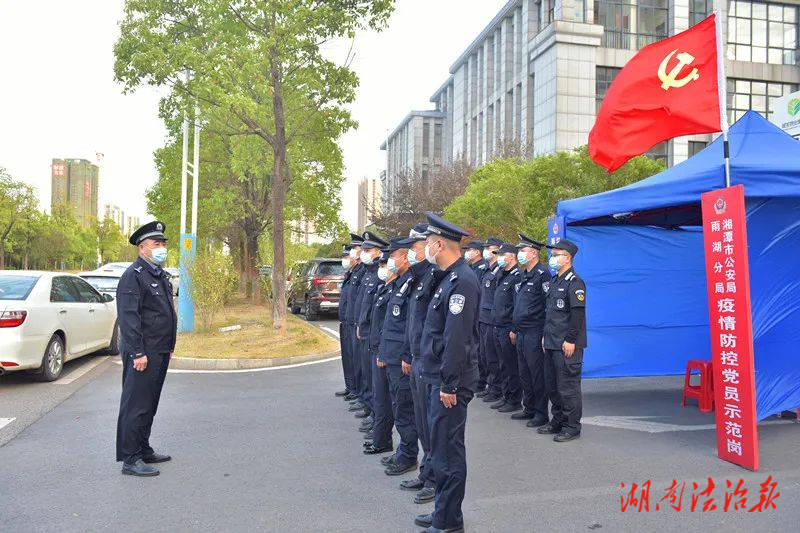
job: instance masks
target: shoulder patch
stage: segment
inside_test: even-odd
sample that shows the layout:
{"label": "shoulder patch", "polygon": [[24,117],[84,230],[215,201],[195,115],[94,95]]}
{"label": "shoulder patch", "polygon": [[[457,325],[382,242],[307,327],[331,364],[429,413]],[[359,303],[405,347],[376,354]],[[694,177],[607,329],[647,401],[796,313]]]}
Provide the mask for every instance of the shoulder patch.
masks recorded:
{"label": "shoulder patch", "polygon": [[451,282],[456,280],[457,278],[458,280],[458,276],[456,272],[453,272],[451,275],[450,280]]}
{"label": "shoulder patch", "polygon": [[478,270],[482,270],[486,269],[486,265],[484,264],[482,264],[478,266]]}
{"label": "shoulder patch", "polygon": [[576,299],[581,302],[585,301],[585,291],[583,290],[577,290],[575,291]]}
{"label": "shoulder patch", "polygon": [[140,266],[138,267],[134,267],[134,270],[139,273],[141,273],[142,269],[142,267]]}
{"label": "shoulder patch", "polygon": [[463,310],[465,302],[465,296],[458,294],[452,294],[449,300],[449,309],[452,315],[456,315],[460,314]]}

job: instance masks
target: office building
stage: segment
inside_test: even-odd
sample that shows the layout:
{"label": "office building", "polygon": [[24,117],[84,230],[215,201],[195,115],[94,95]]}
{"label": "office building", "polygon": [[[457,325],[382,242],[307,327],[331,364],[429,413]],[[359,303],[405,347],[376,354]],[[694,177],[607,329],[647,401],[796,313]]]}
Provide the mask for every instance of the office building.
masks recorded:
{"label": "office building", "polygon": [[89,227],[98,216],[98,191],[99,167],[89,161],[82,159],[53,159],[51,167],[52,186],[51,191],[51,210],[57,206],[66,206],[70,208],[78,221],[84,227]]}
{"label": "office building", "polygon": [[359,231],[364,231],[364,228],[373,222],[377,215],[381,214],[383,209],[382,194],[382,179],[386,172],[381,172],[381,178],[363,178],[359,184],[358,189],[358,217],[357,222]]}
{"label": "office building", "polygon": [[104,218],[110,219],[114,221],[122,232],[125,228],[125,223],[126,219],[124,211],[118,206],[111,204],[105,204],[104,209]]}

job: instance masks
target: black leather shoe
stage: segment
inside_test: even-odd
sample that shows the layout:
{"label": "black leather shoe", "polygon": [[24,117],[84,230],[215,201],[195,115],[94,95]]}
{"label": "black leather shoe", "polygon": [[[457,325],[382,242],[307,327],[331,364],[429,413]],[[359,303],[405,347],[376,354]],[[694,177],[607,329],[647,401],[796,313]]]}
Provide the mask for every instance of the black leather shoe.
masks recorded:
{"label": "black leather shoe", "polygon": [[395,455],[385,457],[381,458],[380,462],[382,466],[387,466],[387,467],[395,463],[396,459]]}
{"label": "black leather shoe", "polygon": [[367,448],[372,446],[372,442],[370,441],[364,441],[363,444],[363,448]]}
{"label": "black leather shoe", "polygon": [[559,434],[561,431],[561,427],[553,425],[551,422],[537,429],[537,433],[542,434]]}
{"label": "black leather shoe", "polygon": [[522,408],[520,404],[515,404],[507,403],[496,410],[500,413],[511,413],[519,410]]}
{"label": "black leather shoe", "polygon": [[580,439],[580,433],[573,433],[561,432],[555,436],[553,440],[556,442],[567,442],[573,440]]}
{"label": "black leather shoe", "polygon": [[501,399],[491,405],[490,408],[495,410],[499,409],[505,405],[506,405],[506,400],[502,398]]}
{"label": "black leather shoe", "polygon": [[363,435],[364,440],[372,440],[374,437],[374,433],[371,431],[368,432]]}
{"label": "black leather shoe", "polygon": [[536,428],[543,426],[549,423],[548,419],[545,417],[534,417],[533,419],[528,421],[526,425],[527,427]]}
{"label": "black leather shoe", "polygon": [[435,487],[424,487],[415,495],[414,502],[416,504],[423,504],[431,502],[435,499]]}
{"label": "black leather shoe", "polygon": [[464,533],[464,529],[463,524],[462,526],[458,526],[451,528],[441,529],[435,528],[431,526],[422,531],[425,533]]}
{"label": "black leather shoe", "polygon": [[358,429],[359,432],[363,433],[367,433],[372,431],[372,425],[363,425],[365,426],[360,426]]}
{"label": "black leather shoe", "polygon": [[418,477],[410,480],[405,480],[400,483],[400,488],[403,490],[409,490],[418,491],[424,488],[424,481]]}
{"label": "black leather shoe", "polygon": [[427,528],[432,526],[432,514],[426,514],[422,515],[418,515],[414,520],[414,524],[418,526]]}
{"label": "black leather shoe", "polygon": [[143,456],[142,459],[145,463],[149,464],[166,462],[171,460],[171,456],[167,455],[159,454],[154,452],[153,454]]}
{"label": "black leather shoe", "polygon": [[358,402],[348,407],[348,411],[352,412],[364,410],[364,405]]}
{"label": "black leather shoe", "polygon": [[375,447],[374,445],[370,445],[363,450],[364,455],[373,455],[385,453],[393,451],[393,446],[383,447]]}
{"label": "black leather shoe", "polygon": [[535,414],[533,413],[527,412],[523,410],[522,412],[511,415],[511,419],[514,420],[529,420],[534,418]]}
{"label": "black leather shoe", "polygon": [[335,392],[335,396],[338,397],[345,397],[351,393],[347,390],[342,390],[344,391],[339,391]]}
{"label": "black leather shoe", "polygon": [[363,419],[369,417],[369,412],[365,410],[356,410],[359,411],[354,414],[354,418]]}
{"label": "black leather shoe", "polygon": [[418,466],[417,462],[407,465],[402,465],[395,462],[395,463],[388,466],[384,471],[386,475],[391,476],[395,476],[402,475],[409,472],[416,470]]}
{"label": "black leather shoe", "polygon": [[122,474],[143,477],[150,477],[159,475],[161,473],[157,468],[147,465],[141,458],[134,463],[131,464],[123,463]]}
{"label": "black leather shoe", "polygon": [[488,393],[488,390],[486,389],[480,391],[475,394],[476,397],[481,398],[485,397]]}
{"label": "black leather shoe", "polygon": [[350,402],[354,401],[358,399],[358,396],[351,392],[346,396],[345,395],[344,400]]}
{"label": "black leather shoe", "polygon": [[498,401],[502,397],[497,395],[495,395],[490,393],[485,396],[482,399],[483,402],[490,403]]}

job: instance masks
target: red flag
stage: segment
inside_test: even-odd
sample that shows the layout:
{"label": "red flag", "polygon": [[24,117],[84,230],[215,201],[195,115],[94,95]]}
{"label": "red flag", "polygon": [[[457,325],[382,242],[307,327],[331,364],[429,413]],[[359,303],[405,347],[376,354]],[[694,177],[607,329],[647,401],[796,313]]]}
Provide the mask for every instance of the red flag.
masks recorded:
{"label": "red flag", "polygon": [[631,158],[644,153],[660,142],[683,135],[719,132],[721,128],[716,21],[716,15],[712,15],[699,24],[672,37],[644,47],[619,72],[608,91],[589,136],[589,152],[592,159],[611,173]]}

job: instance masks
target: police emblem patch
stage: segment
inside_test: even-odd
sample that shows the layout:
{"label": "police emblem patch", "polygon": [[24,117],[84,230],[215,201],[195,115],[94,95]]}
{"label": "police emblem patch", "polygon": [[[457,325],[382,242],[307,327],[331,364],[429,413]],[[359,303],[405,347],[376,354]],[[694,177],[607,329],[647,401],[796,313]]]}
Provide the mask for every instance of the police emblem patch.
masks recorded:
{"label": "police emblem patch", "polygon": [[449,304],[449,309],[452,314],[456,315],[461,313],[464,307],[465,301],[465,297],[459,294],[455,294],[450,297]]}
{"label": "police emblem patch", "polygon": [[392,311],[392,315],[395,316],[395,317],[400,315],[400,306],[398,305],[394,305]]}
{"label": "police emblem patch", "polygon": [[548,292],[550,287],[550,282],[544,282],[542,285],[544,292]]}
{"label": "police emblem patch", "polygon": [[562,309],[565,307],[565,303],[563,299],[558,299],[556,303],[557,307],[557,308]]}
{"label": "police emblem patch", "polygon": [[488,279],[485,283],[485,287],[489,288],[491,284],[491,281],[489,280]]}
{"label": "police emblem patch", "polygon": [[585,299],[585,291],[583,290],[577,290],[575,293],[577,301],[583,302]]}
{"label": "police emblem patch", "polygon": [[518,292],[519,292],[519,291],[521,284],[522,283],[519,283],[515,284],[515,291]]}

